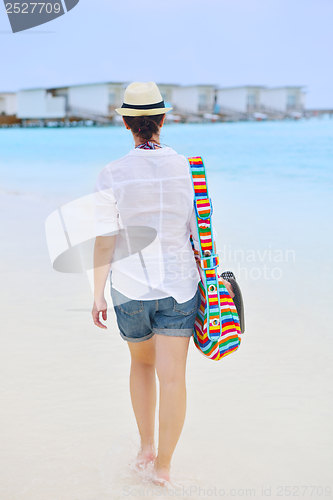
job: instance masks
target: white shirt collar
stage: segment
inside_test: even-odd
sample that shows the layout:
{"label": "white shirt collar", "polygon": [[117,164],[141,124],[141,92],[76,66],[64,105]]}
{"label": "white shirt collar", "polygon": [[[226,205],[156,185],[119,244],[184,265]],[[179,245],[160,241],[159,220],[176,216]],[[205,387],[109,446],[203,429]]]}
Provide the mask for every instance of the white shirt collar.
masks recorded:
{"label": "white shirt collar", "polygon": [[131,149],[127,155],[152,156],[164,156],[173,155],[177,154],[173,149],[167,146],[168,147],[164,147],[156,149],[146,149],[141,149],[135,148]]}

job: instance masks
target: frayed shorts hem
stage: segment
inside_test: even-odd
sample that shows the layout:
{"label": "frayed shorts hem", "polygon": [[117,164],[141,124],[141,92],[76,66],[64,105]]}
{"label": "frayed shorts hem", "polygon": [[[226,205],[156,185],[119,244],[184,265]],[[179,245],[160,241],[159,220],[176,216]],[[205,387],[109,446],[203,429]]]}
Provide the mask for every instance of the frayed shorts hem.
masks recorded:
{"label": "frayed shorts hem", "polygon": [[120,335],[123,339],[124,340],[130,342],[140,342],[148,340],[155,334],[166,335],[164,336],[181,337],[191,337],[193,334],[193,329],[170,329],[164,328],[162,329],[155,329],[151,332],[145,336],[143,337],[134,338],[125,336],[121,331],[119,331]]}
{"label": "frayed shorts hem", "polygon": [[160,334],[168,336],[181,337],[191,337],[193,334],[193,329],[186,328],[182,329],[172,329],[165,328],[161,329],[153,329],[153,333]]}
{"label": "frayed shorts hem", "polygon": [[138,338],[129,337],[125,336],[121,331],[119,331],[120,335],[123,339],[124,340],[130,342],[141,342],[147,340],[149,340],[154,334],[154,332],[150,332],[150,333],[143,337],[136,337]]}

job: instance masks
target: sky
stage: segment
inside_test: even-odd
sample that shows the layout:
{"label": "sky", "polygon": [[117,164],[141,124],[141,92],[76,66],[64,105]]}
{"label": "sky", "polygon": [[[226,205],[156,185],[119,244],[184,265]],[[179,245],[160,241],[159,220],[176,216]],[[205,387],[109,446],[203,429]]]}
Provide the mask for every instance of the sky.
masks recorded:
{"label": "sky", "polygon": [[289,85],[305,85],[307,109],[333,108],[333,68],[332,59],[333,37],[333,0],[140,0],[80,0],[76,7],[59,18],[41,26],[23,32],[12,34],[4,3],[0,3],[0,42],[1,46],[0,91],[13,91],[26,88],[51,87],[108,81],[154,81],[158,83],[197,84],[213,84],[218,86],[263,85],[271,87]]}

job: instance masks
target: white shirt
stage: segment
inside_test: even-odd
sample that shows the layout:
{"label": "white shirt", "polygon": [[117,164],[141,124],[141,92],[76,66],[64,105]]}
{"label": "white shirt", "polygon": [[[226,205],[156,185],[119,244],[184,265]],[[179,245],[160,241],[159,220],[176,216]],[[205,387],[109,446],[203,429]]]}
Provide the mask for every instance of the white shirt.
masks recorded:
{"label": "white shirt", "polygon": [[169,147],[153,150],[133,149],[125,156],[108,164],[99,174],[94,191],[96,236],[117,234],[116,245],[111,264],[112,287],[131,299],[150,300],[172,296],[180,303],[186,302],[194,296],[200,279],[189,238],[191,233],[197,248],[198,237],[193,204],[194,197],[188,162],[184,156],[178,154]]}

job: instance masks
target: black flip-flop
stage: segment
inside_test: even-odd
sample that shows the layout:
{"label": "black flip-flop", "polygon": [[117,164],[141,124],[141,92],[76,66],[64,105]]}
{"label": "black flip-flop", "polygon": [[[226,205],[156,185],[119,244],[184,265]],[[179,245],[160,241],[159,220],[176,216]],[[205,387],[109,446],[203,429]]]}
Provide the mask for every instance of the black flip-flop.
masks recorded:
{"label": "black flip-flop", "polygon": [[220,278],[221,277],[230,283],[233,289],[235,295],[232,299],[236,307],[240,322],[241,333],[244,333],[245,329],[244,305],[241,291],[239,286],[234,275],[231,271],[226,271],[220,274]]}

